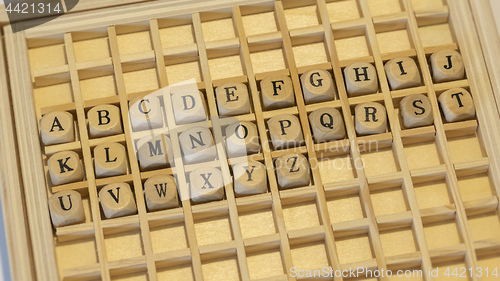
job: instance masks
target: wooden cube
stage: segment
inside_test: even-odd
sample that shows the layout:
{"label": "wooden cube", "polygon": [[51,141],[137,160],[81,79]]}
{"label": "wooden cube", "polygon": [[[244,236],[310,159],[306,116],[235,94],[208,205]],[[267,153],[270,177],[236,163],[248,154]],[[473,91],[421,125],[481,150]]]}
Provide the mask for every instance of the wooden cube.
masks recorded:
{"label": "wooden cube", "polygon": [[471,94],[466,90],[462,88],[455,88],[444,92],[440,95],[438,99],[439,103],[444,115],[447,122],[452,122],[461,121],[469,119],[474,118],[475,114],[475,109],[473,100]]}
{"label": "wooden cube", "polygon": [[268,127],[272,142],[275,149],[280,149],[286,147],[292,147],[299,146],[304,140],[301,127],[299,120],[296,116],[289,114],[284,114],[275,116],[268,120]]}
{"label": "wooden cube", "polygon": [[72,151],[62,151],[64,152],[59,152],[51,156],[48,160],[48,166],[51,182],[55,185],[59,185],[79,181],[83,180],[84,176],[84,171],[78,154]]}
{"label": "wooden cube", "polygon": [[408,57],[398,57],[390,60],[386,63],[384,67],[390,86],[392,90],[398,90],[407,88],[412,87],[420,86],[421,84],[420,72],[415,62],[412,58]]}
{"label": "wooden cube", "polygon": [[162,127],[164,123],[163,122],[163,115],[161,107],[159,98],[153,95],[149,95],[142,98],[132,100],[129,105],[129,111],[130,123],[134,131],[149,130]]}
{"label": "wooden cube", "polygon": [[228,156],[231,157],[247,156],[247,155],[252,153],[256,153],[260,151],[260,146],[258,133],[256,125],[254,123],[246,121],[238,121],[226,127],[225,133],[226,139],[226,147]]}
{"label": "wooden cube", "polygon": [[415,94],[404,97],[401,101],[400,104],[400,113],[402,117],[406,128],[412,128],[431,125],[434,123],[433,116],[433,112],[431,103],[428,97],[422,94]]}
{"label": "wooden cube", "polygon": [[192,171],[189,175],[190,194],[192,202],[205,202],[217,200],[222,200],[224,197],[224,187],[222,175],[221,171],[217,168],[213,167],[203,167]]}
{"label": "wooden cube", "polygon": [[184,90],[180,89],[175,92],[171,95],[172,107],[176,124],[187,124],[206,120],[207,116],[205,110],[204,101],[202,97],[203,94],[199,91],[194,92],[189,89]]}
{"label": "wooden cube", "polygon": [[71,113],[63,111],[57,111],[46,114],[42,117],[40,123],[41,136],[42,142],[46,145],[58,144],[62,143],[71,142],[75,141],[75,132],[73,116]]}
{"label": "wooden cube", "polygon": [[336,108],[324,107],[326,108],[321,108],[314,111],[309,115],[309,119],[314,139],[316,142],[336,140],[345,138],[346,132],[343,119],[341,114]]}
{"label": "wooden cube", "polygon": [[82,199],[80,193],[76,191],[72,190],[67,190],[65,191],[61,191],[54,194],[49,198],[49,206],[51,218],[53,225],[57,227],[80,223],[85,222],[85,214]]}
{"label": "wooden cube", "polygon": [[173,163],[173,158],[172,146],[171,141],[169,137],[165,135],[158,135],[153,137],[149,136],[144,137],[140,139],[137,143],[138,150],[137,155],[141,170],[145,170],[161,168],[165,168]]}
{"label": "wooden cube", "polygon": [[333,80],[331,75],[328,71],[321,69],[316,70],[312,70],[304,72],[300,77],[304,99],[306,103],[312,103],[319,102],[330,101],[335,99],[336,92],[336,88]]}
{"label": "wooden cube", "polygon": [[111,105],[100,105],[92,108],[87,112],[90,137],[94,138],[98,137],[102,137],[119,134],[123,133],[120,110],[117,106]]}
{"label": "wooden cube", "polygon": [[355,128],[358,134],[363,135],[378,134],[386,132],[387,128],[387,116],[385,107],[379,103],[375,102],[369,102],[360,104],[355,107]]}
{"label": "wooden cube", "polygon": [[275,74],[267,77],[263,79],[260,83],[262,98],[263,105],[264,109],[268,110],[281,108],[294,106],[295,102],[294,91],[291,79],[287,75]]}
{"label": "wooden cube", "polygon": [[349,97],[352,97],[362,95],[373,94],[377,92],[378,88],[378,78],[377,73],[375,68],[372,64],[364,62],[358,62],[347,66],[344,70],[344,74],[346,85],[346,89]]}
{"label": "wooden cube", "polygon": [[234,190],[236,194],[241,195],[247,195],[263,193],[267,192],[267,176],[266,167],[262,163],[254,161],[250,161],[247,163],[241,163],[237,164],[232,167],[234,178]]}
{"label": "wooden cube", "polygon": [[183,155],[184,161],[189,164],[210,161],[214,160],[217,152],[214,144],[211,131],[205,127],[194,127],[182,132],[179,136],[179,141],[180,145]]}
{"label": "wooden cube", "polygon": [[432,54],[430,58],[430,62],[431,66],[433,81],[436,83],[438,83],[456,80],[463,79],[465,74],[465,69],[463,61],[461,54],[454,50],[442,50]]}
{"label": "wooden cube", "polygon": [[224,116],[231,116],[250,113],[250,108],[249,95],[248,90],[245,84],[237,82],[230,82],[220,86],[216,88],[216,96],[218,108],[219,115]]}
{"label": "wooden cube", "polygon": [[175,178],[170,175],[156,175],[147,179],[144,184],[144,191],[145,199],[148,210],[153,211],[160,210],[177,207],[179,206],[177,188]]}
{"label": "wooden cube", "polygon": [[134,196],[130,187],[128,183],[122,182],[117,183],[113,183],[105,186],[99,191],[99,198],[105,217],[109,219],[124,216],[135,214],[137,213],[137,208],[135,202]]}
{"label": "wooden cube", "polygon": [[123,175],[127,173],[127,160],[126,149],[122,144],[118,143],[105,143],[107,144],[102,144],[95,147],[93,152],[94,154],[94,159],[95,173],[97,177],[107,177],[112,176]]}
{"label": "wooden cube", "polygon": [[310,181],[310,173],[309,164],[307,158],[303,154],[297,153],[289,153],[276,158],[274,162],[278,183],[281,188],[284,189],[299,187],[309,185]]}

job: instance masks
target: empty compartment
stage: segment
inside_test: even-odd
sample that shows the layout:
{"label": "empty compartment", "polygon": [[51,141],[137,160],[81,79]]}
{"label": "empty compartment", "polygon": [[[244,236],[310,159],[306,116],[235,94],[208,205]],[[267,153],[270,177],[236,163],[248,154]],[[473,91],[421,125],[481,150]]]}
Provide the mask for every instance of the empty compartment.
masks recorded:
{"label": "empty compartment", "polygon": [[408,164],[410,170],[425,168],[434,167],[441,165],[443,163],[440,151],[434,138],[430,138],[418,142],[404,143],[404,150],[405,154]]}
{"label": "empty compartment", "polygon": [[[313,42],[309,42],[303,38],[298,39],[294,38],[293,41],[293,47],[292,48],[296,64],[297,67],[310,66],[323,63],[328,63],[327,48],[322,38],[313,39]],[[321,39],[321,41],[317,42],[316,39]]]}
{"label": "empty compartment", "polygon": [[380,232],[380,237],[384,254],[387,257],[408,254],[414,253],[418,251],[418,247],[412,227],[408,225],[408,227],[383,231]]}
{"label": "empty compartment", "polygon": [[355,189],[352,194],[342,194],[338,195],[332,194],[333,195],[327,194],[327,201],[326,201],[330,219],[331,223],[337,223],[341,222],[357,220],[365,218],[366,216],[363,209],[358,189]]}
{"label": "empty compartment", "polygon": [[427,11],[438,10],[446,6],[446,0],[411,0],[411,4],[415,12],[420,12]]}
{"label": "empty compartment", "polygon": [[377,16],[382,15],[395,14],[400,13],[404,11],[404,6],[402,2],[402,0],[368,0],[368,3],[370,11],[371,16]]}
{"label": "empty compartment", "polygon": [[149,24],[145,24],[147,23],[141,25],[119,26],[116,27],[117,34],[117,38],[116,38],[120,55],[121,56],[142,53],[152,51],[152,45],[151,36],[149,28]]}
{"label": "empty compartment", "polygon": [[373,255],[372,249],[369,237],[367,233],[362,233],[364,234],[352,235],[345,237],[336,238],[335,244],[337,249],[337,253],[339,260],[340,264],[346,264],[368,260],[372,260],[374,256]]}
{"label": "empty compartment", "polygon": [[242,16],[242,21],[246,36],[269,33],[278,31],[278,26],[274,10],[274,6],[272,2],[267,5],[264,3],[257,5],[245,6],[241,6],[240,8]]}
{"label": "empty compartment", "polygon": [[468,162],[481,159],[487,156],[482,144],[482,142],[477,134],[469,134],[460,136],[448,137],[448,145],[452,159],[454,163],[461,163]]}
{"label": "empty compartment", "polygon": [[157,277],[159,281],[181,280],[190,281],[194,281],[194,276],[191,262],[190,262],[177,264],[177,263],[163,267],[157,269]]}
{"label": "empty compartment", "polygon": [[286,228],[288,231],[313,227],[318,226],[321,224],[319,219],[317,206],[315,198],[287,198],[283,203],[283,215],[285,223]]}
{"label": "empty compartment", "polygon": [[400,171],[399,165],[394,152],[392,146],[387,148],[379,148],[369,149],[368,151],[361,153],[361,156],[365,173],[368,176],[374,176],[384,174],[396,173],[396,172]]}
{"label": "empty compartment", "polygon": [[73,45],[76,63],[80,63],[92,61],[96,61],[110,58],[111,56],[108,36],[101,37],[97,33],[95,38],[87,38],[80,40],[75,40],[75,37],[73,37]]}
{"label": "empty compartment", "polygon": [[360,8],[357,0],[352,0],[338,1],[332,0],[334,1],[327,1],[326,5],[328,13],[329,18],[331,23],[337,22],[357,19],[361,18]]}
{"label": "empty compartment", "polygon": [[[469,231],[471,232],[472,240],[475,241],[498,238],[500,231],[500,218],[496,212],[489,213],[471,216],[468,217]],[[497,265],[500,266],[500,264]]]}
{"label": "empty compartment", "polygon": [[222,57],[219,50],[207,50],[208,58],[208,64],[212,80],[234,77],[239,76],[243,76],[246,72],[243,67],[242,59],[240,55],[240,48],[233,48],[229,49],[225,49]]}
{"label": "empty compartment", "polygon": [[117,91],[115,78],[112,74],[110,75],[105,75],[86,79],[80,80],[80,89],[83,100],[90,100],[113,96],[117,95]]}
{"label": "empty compartment", "polygon": [[104,229],[104,240],[106,249],[107,259],[109,262],[113,261],[136,257],[144,255],[141,233],[139,228],[123,228],[118,229],[111,228],[107,229]]}
{"label": "empty compartment", "polygon": [[232,280],[236,281],[241,279],[240,275],[238,262],[235,254],[223,253],[214,253],[207,257],[202,257],[202,268],[203,276],[204,280],[209,281]]}
{"label": "empty compartment", "polygon": [[41,108],[58,105],[72,103],[74,100],[71,83],[63,83],[49,86],[34,88],[33,92],[35,103],[37,108]]}
{"label": "empty compartment", "polygon": [[424,225],[424,231],[428,248],[431,250],[451,246],[457,245],[462,243],[462,239],[456,221],[452,220],[453,221],[449,221],[437,222],[433,223]]}
{"label": "empty compartment", "polygon": [[[115,274],[111,273],[111,280],[114,281],[147,281],[149,280],[147,271],[140,271],[134,272],[136,271],[131,272],[123,271],[127,273],[120,273]],[[115,270],[118,271],[120,270]]]}
{"label": "empty compartment", "polygon": [[462,201],[469,201],[494,196],[495,194],[493,185],[487,172],[477,174],[458,176],[458,185],[460,192]]}
{"label": "empty compartment", "polygon": [[151,92],[159,88],[159,83],[157,75],[157,71],[153,66],[152,68],[136,69],[129,71],[123,73],[123,77],[125,86],[126,94],[145,92]]}
{"label": "empty compartment", "polygon": [[352,180],[356,178],[356,174],[355,170],[353,166],[353,160],[350,154],[337,155],[335,154],[330,155],[330,152],[317,152],[318,164],[318,169],[319,169],[322,181],[324,184],[344,181],[348,180]]}
{"label": "empty compartment", "polygon": [[471,280],[470,275],[471,277],[471,271],[468,270],[470,267],[466,262],[464,258],[460,258],[459,260],[450,260],[438,262],[433,262],[433,268],[428,270],[430,270],[429,274],[433,277],[435,281],[458,280]]}
{"label": "empty compartment", "polygon": [[412,41],[409,33],[407,29],[399,29],[401,30],[396,30],[380,32],[376,34],[377,39],[379,47],[381,54],[385,54],[390,53],[410,50],[413,49]]}
{"label": "empty compartment", "polygon": [[444,178],[438,179],[430,179],[429,181],[419,182],[414,182],[414,190],[418,205],[420,209],[424,209],[449,205],[453,203],[453,199],[447,184]]}
{"label": "empty compartment", "polygon": [[[442,23],[444,24],[439,24],[420,27],[419,26],[418,31],[423,47],[428,47],[446,45],[455,43],[454,36],[450,27],[449,23]],[[438,0],[433,2],[439,2]]]}
{"label": "empty compartment", "polygon": [[372,202],[373,208],[376,216],[388,215],[393,214],[405,212],[409,210],[406,196],[400,183],[393,184],[389,183],[385,183],[381,184],[377,184],[376,186],[370,186],[370,195]]}
{"label": "empty compartment", "polygon": [[359,34],[349,32],[349,37],[345,36],[339,38],[339,37],[335,36],[335,45],[339,60],[348,60],[357,58],[361,58],[371,56],[371,50],[368,44],[367,38],[365,34],[363,29],[360,34]]}
{"label": "empty compartment", "polygon": [[55,243],[55,251],[60,277],[64,270],[97,264],[98,263],[97,248],[95,240],[92,234],[92,237],[80,237],[77,239],[65,240],[63,241],[59,236]]}
{"label": "empty compartment", "polygon": [[231,11],[230,9],[226,9],[218,12],[206,12],[200,14],[201,20],[202,21],[201,25],[205,42],[217,41],[222,40],[234,38],[236,37],[236,33]]}
{"label": "empty compartment", "polygon": [[479,257],[477,263],[478,267],[482,268],[482,279],[480,280],[487,281],[496,281],[500,275],[500,271],[499,267],[500,263],[500,253],[496,252],[491,254]]}
{"label": "empty compartment", "polygon": [[398,267],[396,268],[390,268],[388,269],[392,272],[392,276],[387,280],[392,281],[424,281],[424,274],[423,269],[419,267],[411,268],[398,268],[402,265],[397,265]]}
{"label": "empty compartment", "polygon": [[67,60],[66,56],[65,45],[61,39],[61,43],[59,44],[49,45],[37,47],[29,48],[28,53],[30,63],[31,71],[39,70],[44,69],[62,66],[67,64]]}
{"label": "empty compartment", "polygon": [[197,240],[199,246],[221,243],[231,241],[233,240],[233,238],[229,216],[228,211],[226,210],[222,212],[207,212],[194,214],[194,223]]}
{"label": "empty compartment", "polygon": [[255,74],[269,72],[286,69],[287,65],[285,61],[285,55],[284,51],[282,47],[282,42],[271,44],[267,44],[263,46],[260,46],[253,48],[250,45],[250,57],[252,66]]}
{"label": "empty compartment", "polygon": [[248,206],[239,207],[238,214],[242,237],[244,239],[261,236],[270,235],[276,233],[276,227],[274,219],[273,211],[271,206],[254,206],[250,205]]}
{"label": "empty compartment", "polygon": [[158,20],[159,32],[161,43],[163,49],[182,46],[191,45],[196,43],[193,25],[190,18],[181,18],[174,18],[162,19]]}
{"label": "empty compartment", "polygon": [[306,1],[283,1],[284,12],[287,24],[289,30],[306,27],[315,26],[321,24],[320,18],[316,4],[315,6],[315,1],[308,0]]}
{"label": "empty compartment", "polygon": [[246,253],[250,279],[254,280],[257,279],[269,278],[275,276],[280,276],[285,274],[281,252],[279,246],[275,245],[257,245],[246,249]]}
{"label": "empty compartment", "polygon": [[153,251],[155,253],[161,253],[183,249],[188,247],[187,241],[187,237],[184,220],[174,220],[172,221],[158,221],[150,222],[150,234]]}
{"label": "empty compartment", "polygon": [[291,246],[291,252],[292,262],[293,266],[300,270],[312,270],[325,268],[330,266],[326,248],[323,237],[319,238],[310,238],[306,241],[290,241]]}
{"label": "empty compartment", "polygon": [[197,57],[184,58],[184,55],[179,57],[166,57],[165,60],[166,64],[165,69],[167,77],[168,83],[170,85],[191,79],[195,79],[196,82],[199,82],[203,81],[201,66],[199,61]]}

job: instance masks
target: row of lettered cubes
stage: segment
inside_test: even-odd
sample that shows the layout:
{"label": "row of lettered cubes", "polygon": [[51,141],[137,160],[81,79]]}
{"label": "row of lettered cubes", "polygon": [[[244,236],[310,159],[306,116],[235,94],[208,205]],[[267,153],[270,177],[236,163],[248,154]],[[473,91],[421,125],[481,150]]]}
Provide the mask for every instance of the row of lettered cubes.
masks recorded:
{"label": "row of lettered cubes", "polygon": [[[224,199],[224,191],[225,185],[220,168],[208,165],[191,171],[188,175],[189,181],[188,186],[183,190],[177,185],[174,175],[161,174],[150,177],[143,182],[143,192],[146,206],[149,211],[155,211],[178,207],[180,201],[191,200],[196,203],[200,203]],[[102,187],[98,193],[100,203],[104,216],[109,219],[124,216],[136,214],[137,210],[134,194],[129,184],[125,182],[116,182]],[[57,192],[49,198],[49,207],[53,224],[58,227],[84,222],[86,218],[81,195],[78,191],[69,190]],[[299,153],[290,153],[278,157],[274,162],[274,168],[280,188],[291,188],[309,185],[310,181],[310,172],[308,160],[305,156]],[[234,177],[233,188],[237,196],[243,196],[264,193],[268,190],[267,172],[266,168],[261,162],[250,161],[233,165],[232,170]]]}
{"label": "row of lettered cubes", "polygon": [[[272,75],[260,81],[264,109],[272,109],[293,106],[295,102],[293,86],[289,77],[285,75]],[[207,120],[202,94],[181,90],[171,95],[171,107],[177,124],[186,124]],[[215,92],[220,116],[229,116],[250,113],[250,106],[248,90],[244,84],[232,82],[218,87]],[[132,129],[137,130],[154,129],[164,126],[161,104],[156,95],[130,102],[129,113]],[[101,137],[123,133],[119,107],[102,104],[87,111],[90,137]],[[375,93],[378,89],[378,82],[376,70],[372,64],[360,62],[347,66],[344,70],[347,91],[350,96]],[[54,112],[42,117],[41,127],[42,141],[47,145],[74,141],[73,116],[68,113]],[[333,80],[329,72],[322,70],[311,70],[301,76],[303,92],[306,103],[333,100],[336,94]],[[399,57],[386,62],[385,69],[392,90],[422,85],[418,68],[414,60],[409,57]],[[460,54],[453,50],[443,50],[430,55],[431,66],[434,82],[441,82],[462,79],[464,75],[464,65]],[[449,95],[443,95],[440,102],[447,121],[452,122],[466,119],[474,115],[472,99],[465,89],[453,89]],[[411,128],[420,125],[429,125],[432,114],[430,104],[425,96],[421,95],[403,100],[400,107],[406,128]],[[359,134],[379,133],[385,130],[385,110],[375,104],[368,106],[362,104],[355,110],[358,117],[356,127]],[[317,141],[328,141],[318,129],[326,129],[332,127],[331,122],[326,125],[316,117],[310,123]],[[329,110],[329,115],[319,114],[329,120],[338,115],[335,110]],[[365,119],[371,124],[362,124],[362,110],[365,116],[372,116],[371,120]],[[375,118],[374,114],[379,114],[383,118]],[[421,120],[428,120],[415,122],[416,116]],[[365,129],[376,126],[376,130]],[[339,138],[343,137],[340,133],[335,135]]]}
{"label": "row of lettered cubes", "polygon": [[[292,80],[285,74],[274,74],[260,80],[260,87],[263,110],[271,110],[295,106],[295,95]],[[251,105],[248,90],[245,84],[241,83],[230,82],[216,88],[216,97],[219,116],[233,116],[251,113]],[[330,101],[338,96],[334,81],[330,73],[325,70],[319,69],[306,71],[300,78],[303,96],[306,104]],[[356,62],[344,68],[344,76],[348,97],[378,93],[379,85],[376,69],[372,64],[364,62]],[[409,57],[398,57],[387,61],[384,67],[391,90],[398,90],[422,85],[420,71],[415,61]],[[454,50],[441,50],[431,55],[430,59],[433,81],[437,83],[463,79],[466,74],[461,54]],[[172,111],[177,125],[203,121],[207,118],[204,106],[203,105],[203,93],[186,95],[185,91],[181,90],[171,95]],[[130,106],[131,125],[134,131],[159,128],[165,125],[158,97],[152,96],[138,101]]]}

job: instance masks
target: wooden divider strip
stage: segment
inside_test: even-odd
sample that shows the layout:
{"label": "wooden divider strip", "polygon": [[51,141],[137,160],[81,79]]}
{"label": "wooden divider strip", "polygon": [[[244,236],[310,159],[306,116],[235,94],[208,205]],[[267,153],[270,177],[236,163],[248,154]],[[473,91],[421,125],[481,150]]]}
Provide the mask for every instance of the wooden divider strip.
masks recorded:
{"label": "wooden divider strip", "polygon": [[[450,187],[456,208],[456,220],[466,247],[466,251],[465,260],[470,268],[472,266],[472,280],[477,280],[476,271],[477,261],[470,232],[468,227],[467,218],[457,181],[457,177],[451,157],[441,115],[438,104],[437,98],[429,68],[421,66],[427,66],[427,60],[418,31],[418,25],[415,18],[410,17],[410,33],[416,48],[418,61],[421,67],[424,83],[428,91],[428,95],[434,110],[434,122],[436,129],[436,139],[441,149],[441,155],[447,170],[447,175],[446,180]],[[408,14],[413,15],[414,13],[410,0],[404,1]]]}
{"label": "wooden divider strip", "polygon": [[293,265],[291,257],[291,251],[284,220],[280,196],[274,168],[273,160],[271,154],[271,150],[269,146],[269,141],[262,108],[259,89],[258,91],[256,78],[251,61],[249,48],[245,32],[244,30],[240,7],[235,7],[234,9],[236,26],[240,40],[244,64],[248,78],[249,88],[251,94],[254,107],[254,112],[258,129],[264,157],[264,163],[267,169],[267,174],[269,182],[275,221],[278,231],[281,243],[280,247],[283,264],[285,267],[285,271],[289,277],[289,280],[294,280],[296,279],[290,276],[290,269]]}
{"label": "wooden divider strip", "polygon": [[309,121],[298,72],[293,52],[292,45],[287,23],[285,17],[283,6],[281,2],[276,2],[279,27],[282,33],[283,42],[287,64],[290,70],[290,74],[294,88],[295,98],[299,114],[300,123],[301,123],[309,160],[316,190],[316,201],[318,205],[319,216],[321,221],[323,222],[323,227],[325,234],[325,241],[332,268],[340,268],[340,264],[336,250],[334,234],[326,203],[326,198],[320,173],[318,166],[318,161],[315,149],[315,145],[309,124]]}
{"label": "wooden divider strip", "polygon": [[82,96],[80,90],[80,85],[78,73],[76,66],[76,61],[74,53],[72,36],[71,33],[66,33],[64,36],[65,49],[70,73],[72,90],[76,108],[77,120],[80,136],[80,141],[82,145],[83,162],[86,175],[86,179],[88,183],[88,187],[92,216],[95,232],[97,254],[99,259],[100,269],[103,280],[110,280],[104,237],[100,219],[101,214],[94,170],[92,156],[89,142],[89,138],[87,129],[85,113]]}
{"label": "wooden divider strip", "polygon": [[230,222],[234,240],[236,244],[236,252],[241,276],[243,281],[250,280],[246,258],[246,253],[241,232],[233,187],[232,178],[229,169],[225,149],[224,140],[218,115],[217,105],[208,61],[208,56],[203,35],[200,13],[195,13],[193,16],[194,31],[198,46],[201,67],[205,83],[206,97],[210,111],[209,116],[211,118],[212,126],[212,130],[217,148],[218,155],[221,171],[223,175],[225,187],[226,199],[228,203]]}
{"label": "wooden divider strip", "polygon": [[[419,208],[415,194],[412,180],[401,137],[401,128],[398,124],[398,118],[393,101],[385,72],[382,55],[379,48],[374,25],[372,21],[367,21],[367,30],[368,40],[374,55],[374,60],[378,75],[382,92],[384,96],[384,101],[388,116],[389,123],[393,137],[393,144],[395,148],[398,162],[403,175],[403,183],[402,187],[405,192],[408,201],[412,216],[412,230],[415,234],[419,250],[422,256],[422,264],[423,274],[426,280],[430,279],[429,272],[426,268],[431,268],[431,262],[424,233],[422,221]],[[371,18],[371,14],[367,6],[366,0],[362,0],[363,10],[365,17]],[[406,22],[411,15],[405,14]]]}
{"label": "wooden divider strip", "polygon": [[142,241],[148,274],[149,280],[153,281],[157,280],[155,262],[151,242],[149,226],[147,218],[147,212],[144,199],[142,183],[140,176],[140,172],[134,149],[134,143],[131,136],[130,125],[130,121],[128,113],[128,100],[124,80],[123,73],[119,51],[116,30],[116,26],[110,26],[108,29],[109,44],[115,75],[116,86],[119,97],[121,114],[127,148],[130,169],[133,176],[133,183],[137,208]]}

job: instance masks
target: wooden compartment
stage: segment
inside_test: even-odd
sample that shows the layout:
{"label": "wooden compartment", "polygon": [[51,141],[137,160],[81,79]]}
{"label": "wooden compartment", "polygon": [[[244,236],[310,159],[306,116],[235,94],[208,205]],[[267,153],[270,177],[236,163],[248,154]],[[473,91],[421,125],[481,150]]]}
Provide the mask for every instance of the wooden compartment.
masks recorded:
{"label": "wooden compartment", "polygon": [[[13,209],[8,228],[21,232],[14,245],[25,245],[11,250],[15,280],[303,280],[291,276],[293,266],[300,270],[343,269],[360,266],[371,269],[424,270],[412,280],[441,280],[430,275],[428,268],[484,266],[498,263],[500,164],[497,110],[468,2],[455,0],[423,1],[401,0],[254,0],[250,1],[230,0],[171,6],[159,1],[65,16],[35,28],[15,33],[8,27],[4,29],[10,76],[11,100],[7,95],[6,83],[1,83],[0,114],[6,145],[0,147],[3,163],[19,163],[6,168],[8,192],[2,200]],[[185,164],[178,140],[180,133],[188,127],[175,122],[166,87],[187,80],[202,93],[208,120],[202,122],[211,130],[216,147],[216,157],[207,163]],[[241,82],[247,86],[250,98],[250,113],[234,116],[234,121],[249,121],[257,126],[261,150],[248,156],[228,159],[224,142],[228,120],[218,116],[215,88],[227,82]],[[86,219],[84,223],[65,227],[52,227],[46,203],[49,197],[59,190],[78,190],[83,196]],[[172,139],[175,162],[165,168],[140,171],[135,148],[140,137],[165,133]],[[113,219],[104,219],[97,191],[110,182],[126,182],[131,185],[138,210],[137,214]],[[180,195],[179,207],[153,212],[147,209],[142,186],[146,179],[159,174],[175,175]],[[126,176],[95,178],[92,148],[103,142],[118,142],[126,146],[129,165]],[[43,115],[58,110],[70,111],[75,117],[76,142],[48,146],[40,145],[39,122]],[[221,170],[225,195],[219,201],[199,203],[189,199],[190,172],[209,164]],[[230,166],[251,159],[266,165],[268,189],[263,194],[243,196],[234,192]],[[50,184],[46,163],[51,154],[68,150],[77,151],[84,165],[85,181],[58,186]],[[260,81],[271,74],[286,74],[292,79],[295,101],[294,106],[272,110],[262,110]],[[430,54],[442,49],[455,49],[464,56],[466,79],[434,84],[428,67]],[[296,188],[280,189],[273,160],[289,152],[300,153],[308,158],[310,183]],[[129,101],[153,93],[160,98],[164,127],[140,131],[130,131]],[[458,87],[467,88],[473,97],[477,114],[472,120],[448,123],[444,119],[437,98],[446,90]],[[314,141],[308,118],[311,112],[325,106],[340,110],[347,134],[344,139],[322,142]],[[102,103],[119,106],[124,134],[101,138],[89,138],[87,113],[89,109]],[[333,75],[336,91],[334,101],[305,104],[299,75],[314,69],[324,69]],[[376,94],[353,97],[347,95],[343,69],[354,62],[369,62],[376,68],[379,84]],[[416,61],[422,80],[422,86],[393,91],[388,83],[383,63],[398,56],[409,56]],[[279,114],[292,114],[299,119],[304,141],[296,147],[274,149],[266,121]],[[433,110],[434,125],[412,129],[405,128],[400,117],[399,102],[410,94],[424,94],[429,97]],[[365,102],[379,102],[387,110],[387,128],[382,134],[360,135],[355,128],[354,107]],[[366,275],[342,280],[408,280],[395,277],[381,278]],[[11,101],[15,124],[10,119]]]}

